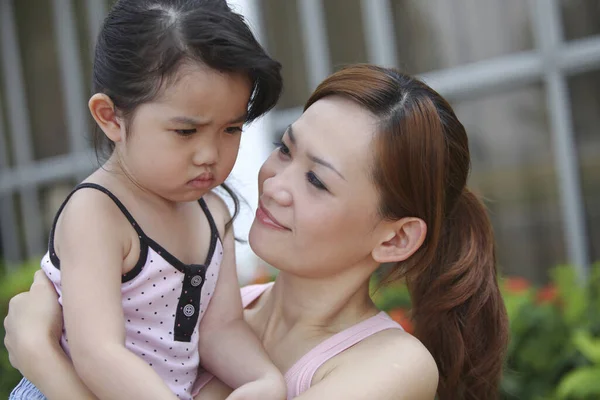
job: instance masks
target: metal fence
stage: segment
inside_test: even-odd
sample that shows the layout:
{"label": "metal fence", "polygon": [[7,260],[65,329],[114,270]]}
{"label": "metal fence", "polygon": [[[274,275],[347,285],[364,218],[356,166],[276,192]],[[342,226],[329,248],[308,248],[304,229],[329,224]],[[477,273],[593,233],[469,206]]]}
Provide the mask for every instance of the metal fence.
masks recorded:
{"label": "metal fence", "polygon": [[[90,171],[93,157],[81,133],[86,130],[85,89],[83,74],[78,61],[81,57],[71,0],[52,0],[52,8],[64,97],[69,143],[69,153],[55,157],[34,161],[31,139],[31,130],[26,99],[26,85],[23,76],[12,0],[0,1],[1,78],[4,83],[4,116],[0,105],[0,231],[5,259],[15,261],[40,254],[45,248],[40,202],[37,187],[65,179],[79,179]],[[564,40],[558,0],[528,0],[535,44],[534,49],[456,67],[423,74],[422,78],[443,95],[453,100],[464,99],[519,87],[526,84],[539,83],[544,84],[556,168],[568,261],[579,268],[580,275],[584,278],[590,261],[578,164],[578,156],[574,140],[571,106],[566,81],[569,76],[600,68],[600,36],[568,41]],[[306,65],[307,81],[312,89],[332,71],[324,4],[328,0],[298,0],[296,4]],[[361,0],[362,24],[369,62],[389,66],[397,64],[395,35],[390,0]],[[256,0],[231,1],[243,10],[262,42],[269,28],[261,17],[263,2]],[[298,108],[280,109],[271,112],[264,126],[273,131],[281,131],[302,112]],[[86,0],[83,6],[86,10],[90,37],[95,37],[106,9],[102,0]],[[263,135],[261,140],[266,147],[269,135]],[[18,204],[14,204],[14,193],[19,193]]]}

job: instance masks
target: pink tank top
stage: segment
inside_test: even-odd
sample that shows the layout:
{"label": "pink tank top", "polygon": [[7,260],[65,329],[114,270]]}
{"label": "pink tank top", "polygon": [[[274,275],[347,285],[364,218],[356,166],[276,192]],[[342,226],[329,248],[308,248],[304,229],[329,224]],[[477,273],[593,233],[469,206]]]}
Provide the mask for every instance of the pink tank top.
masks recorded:
{"label": "pink tank top", "polygon": [[[55,253],[54,246],[54,231],[58,217],[73,193],[84,188],[89,188],[101,191],[111,198],[127,218],[138,234],[140,242],[140,253],[138,262],[133,270],[122,276],[121,291],[126,333],[126,347],[149,364],[181,400],[192,400],[192,388],[196,379],[200,362],[198,350],[198,327],[213,295],[216,284],[223,255],[223,249],[215,223],[205,202],[201,199],[199,203],[211,227],[210,248],[204,264],[184,264],[165,249],[145,234],[126,208],[112,193],[102,186],[86,183],[78,186],[67,198],[57,213],[50,235],[49,250],[41,262],[41,267],[54,285],[59,295],[59,301],[62,305],[60,261]],[[66,353],[69,354],[67,332],[63,332],[61,343]]]}
{"label": "pink tank top", "polygon": [[[387,329],[403,329],[401,325],[392,320],[384,311],[330,337],[319,344],[299,359],[284,375],[287,386],[287,400],[293,399],[310,388],[313,377],[317,370],[328,360],[372,335]],[[245,309],[252,303],[266,290],[274,284],[272,283],[247,286],[241,289],[242,301]],[[194,388],[194,395],[214,377],[210,373],[203,371],[199,375]]]}

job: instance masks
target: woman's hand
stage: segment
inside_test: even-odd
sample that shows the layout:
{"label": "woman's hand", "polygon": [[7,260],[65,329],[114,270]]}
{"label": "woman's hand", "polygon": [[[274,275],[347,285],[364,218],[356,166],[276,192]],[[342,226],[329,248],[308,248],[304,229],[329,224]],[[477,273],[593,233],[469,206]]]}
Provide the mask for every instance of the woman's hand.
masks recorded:
{"label": "woman's hand", "polygon": [[33,282],[29,291],[18,294],[10,300],[8,314],[4,321],[6,333],[4,343],[9,353],[10,363],[24,375],[28,377],[44,352],[49,349],[54,349],[58,346],[62,332],[62,310],[57,300],[58,296],[52,283],[48,280],[43,271],[39,270],[35,273]]}

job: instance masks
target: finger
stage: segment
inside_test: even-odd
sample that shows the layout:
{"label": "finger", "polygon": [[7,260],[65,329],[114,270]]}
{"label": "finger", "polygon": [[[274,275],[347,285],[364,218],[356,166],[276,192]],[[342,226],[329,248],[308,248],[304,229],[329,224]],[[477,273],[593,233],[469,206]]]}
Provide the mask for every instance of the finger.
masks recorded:
{"label": "finger", "polygon": [[11,309],[18,306],[16,304],[24,297],[26,292],[22,292],[14,296],[10,299],[8,304],[9,314]]}
{"label": "finger", "polygon": [[46,276],[43,270],[39,269],[34,273],[34,277],[33,281],[35,282],[39,281],[45,277]]}
{"label": "finger", "polygon": [[[17,369],[18,371],[18,367],[16,361],[11,354],[10,349],[9,350],[7,345],[8,352],[8,356],[9,362],[13,368]],[[5,342],[6,344],[6,339]]]}
{"label": "finger", "polygon": [[31,288],[34,288],[34,286],[39,287],[44,287],[48,288],[53,287],[52,283],[51,282],[46,275],[43,270],[39,270],[35,272],[34,277],[33,284],[32,282]]}
{"label": "finger", "polygon": [[8,338],[8,334],[6,334],[3,340],[5,348],[10,352],[10,344]]}
{"label": "finger", "polygon": [[14,367],[14,363],[13,365],[14,360],[12,360],[11,353],[10,345],[8,340],[7,337],[8,336],[5,336],[3,341],[4,343],[4,345],[8,353],[8,356],[10,364]]}

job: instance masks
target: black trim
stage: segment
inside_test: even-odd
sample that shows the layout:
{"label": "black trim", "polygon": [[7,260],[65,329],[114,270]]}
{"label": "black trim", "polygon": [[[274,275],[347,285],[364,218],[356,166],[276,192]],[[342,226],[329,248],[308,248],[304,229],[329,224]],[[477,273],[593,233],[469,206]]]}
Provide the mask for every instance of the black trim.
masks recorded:
{"label": "black trim", "polygon": [[[198,321],[200,313],[200,305],[201,291],[205,283],[207,267],[202,265],[193,271],[187,271],[183,281],[182,289],[176,311],[176,315],[174,323],[174,340],[182,342],[190,342]],[[193,313],[189,316],[185,314],[185,306],[193,305]],[[201,283],[194,287],[192,283],[196,276],[201,276]]]}
{"label": "black trim", "polygon": [[209,223],[211,230],[211,242],[209,250],[205,264],[206,266],[210,265],[216,246],[217,239],[221,239],[215,222],[211,213],[204,199],[200,198],[198,201]]}
{"label": "black trim", "polygon": [[[174,340],[184,342],[190,342],[200,314],[200,305],[201,291],[205,281],[207,268],[211,263],[216,247],[217,239],[220,239],[218,231],[212,215],[205,201],[201,198],[198,202],[203,210],[211,228],[211,242],[208,254],[204,265],[190,265],[182,271],[185,273],[182,289],[176,311],[176,317],[174,323]],[[190,305],[193,306],[193,313],[189,316],[185,315],[185,307]],[[192,285],[197,276],[201,277],[201,283],[196,286]]]}
{"label": "black trim", "polygon": [[[215,221],[204,199],[200,198],[198,202],[202,209],[210,226],[211,234],[211,240],[209,250],[204,264],[185,264],[144,233],[140,226],[119,199],[107,189],[99,185],[91,183],[84,183],[77,186],[67,197],[59,209],[54,219],[50,234],[49,247],[50,258],[55,268],[60,269],[60,259],[55,255],[54,242],[54,233],[59,216],[69,200],[76,191],[85,188],[91,188],[101,191],[111,198],[128,220],[140,238],[140,254],[137,262],[133,269],[122,276],[123,283],[134,279],[142,270],[148,258],[148,246],[153,249],[173,267],[184,274],[182,289],[176,311],[176,317],[174,323],[174,337],[176,341],[190,342],[199,318],[201,291],[205,281],[207,268],[211,264],[216,247],[217,241],[220,237]],[[190,305],[194,308],[186,307]]]}
{"label": "black trim", "polygon": [[92,183],[83,183],[76,186],[63,202],[56,214],[51,228],[49,242],[49,255],[53,265],[56,269],[60,270],[60,260],[56,254],[54,246],[54,236],[57,222],[61,213],[68,202],[75,192],[81,189],[89,188],[101,191],[109,197],[118,207],[130,223],[140,238],[140,254],[138,260],[132,270],[122,275],[122,283],[128,282],[137,276],[142,270],[147,258],[148,250],[148,246],[145,240],[146,236],[133,217],[126,208],[114,194],[102,186]]}
{"label": "black trim", "polygon": [[140,274],[144,267],[147,261],[148,257],[148,246],[141,237],[140,240],[140,254],[138,260],[136,264],[131,270],[121,276],[121,282],[124,283],[128,282],[132,280]]}
{"label": "black trim", "polygon": [[198,201],[209,223],[211,231],[211,242],[204,264],[185,264],[158,243],[149,237],[144,235],[149,246],[153,249],[175,268],[185,274],[188,268],[197,269],[197,267],[207,266],[211,263],[215,248],[217,239],[219,239],[219,233],[213,218],[204,200],[201,197]]}

